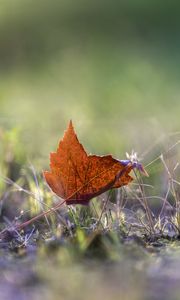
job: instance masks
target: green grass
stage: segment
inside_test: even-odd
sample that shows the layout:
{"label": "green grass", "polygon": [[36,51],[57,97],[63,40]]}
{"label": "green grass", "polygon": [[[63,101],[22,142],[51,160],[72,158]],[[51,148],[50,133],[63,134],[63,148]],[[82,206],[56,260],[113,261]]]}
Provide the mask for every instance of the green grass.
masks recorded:
{"label": "green grass", "polygon": [[[9,160],[2,160],[1,164],[4,171],[1,174],[1,206],[2,229],[9,230],[15,233],[17,232],[19,224],[22,231],[22,245],[27,237],[26,232],[36,231],[36,225],[43,234],[48,232],[53,235],[60,230],[63,236],[73,237],[82,229],[85,235],[90,236],[99,231],[102,233],[116,231],[123,237],[127,237],[133,234],[140,235],[142,239],[154,240],[163,237],[178,238],[180,229],[179,216],[179,198],[178,164],[177,156],[172,155],[173,148],[178,147],[178,143],[167,152],[162,154],[153,161],[147,167],[147,171],[151,166],[155,167],[156,173],[159,168],[159,174],[161,181],[156,182],[157,175],[151,174],[151,168],[149,173],[150,177],[145,179],[135,171],[133,175],[134,180],[131,184],[118,190],[110,191],[92,200],[90,205],[85,207],[80,205],[69,207],[50,192],[41,173],[38,173],[33,165],[27,167],[20,164],[19,159],[18,144],[16,132],[3,135],[8,137],[5,149],[9,149],[8,156]],[[49,211],[47,216],[36,217],[41,212]],[[13,149],[14,133],[15,135],[15,146]],[[84,243],[83,238],[77,241]],[[32,222],[27,221],[33,217]],[[6,239],[6,234],[1,237]],[[56,207],[55,211],[50,209]],[[154,178],[154,185],[151,184]]]}

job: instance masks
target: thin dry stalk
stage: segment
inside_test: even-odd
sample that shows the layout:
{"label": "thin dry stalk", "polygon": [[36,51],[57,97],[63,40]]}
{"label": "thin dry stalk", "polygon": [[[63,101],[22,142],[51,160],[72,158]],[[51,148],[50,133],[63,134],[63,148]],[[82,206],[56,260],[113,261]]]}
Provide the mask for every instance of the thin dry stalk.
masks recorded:
{"label": "thin dry stalk", "polygon": [[[178,225],[179,231],[180,229],[180,200],[179,195],[175,186],[176,183],[177,185],[177,181],[175,180],[174,180],[173,176],[170,171],[167,165],[163,156],[162,154],[161,156],[161,160],[164,166],[168,176],[168,178],[171,194],[172,194],[175,201],[176,216],[176,220]],[[176,166],[175,167],[176,169]]]}
{"label": "thin dry stalk", "polygon": [[139,176],[140,174],[139,178],[134,170],[134,173],[136,177],[137,181],[139,184],[139,186],[142,197],[144,205],[144,206],[146,213],[149,224],[150,230],[151,233],[155,234],[154,225],[153,219],[152,217],[152,213],[148,205],[148,204],[145,193],[144,187],[142,183],[142,178],[140,173]]}

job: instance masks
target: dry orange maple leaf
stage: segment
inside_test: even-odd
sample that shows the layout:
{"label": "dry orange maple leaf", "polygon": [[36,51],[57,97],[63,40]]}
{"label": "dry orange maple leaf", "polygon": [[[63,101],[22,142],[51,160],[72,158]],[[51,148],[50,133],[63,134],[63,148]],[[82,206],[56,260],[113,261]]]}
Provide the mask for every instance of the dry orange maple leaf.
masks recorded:
{"label": "dry orange maple leaf", "polygon": [[56,152],[50,154],[50,172],[45,170],[44,176],[52,191],[61,198],[64,199],[67,205],[74,204],[88,204],[91,199],[99,195],[112,188],[117,188],[126,185],[134,179],[129,174],[131,170],[135,167],[144,172],[144,170],[141,164],[131,162],[130,160],[125,160],[123,161],[115,159],[110,155],[104,156],[88,155],[79,141],[73,128],[72,121],[70,121],[68,128],[65,132],[63,139],[60,141],[59,146]]}

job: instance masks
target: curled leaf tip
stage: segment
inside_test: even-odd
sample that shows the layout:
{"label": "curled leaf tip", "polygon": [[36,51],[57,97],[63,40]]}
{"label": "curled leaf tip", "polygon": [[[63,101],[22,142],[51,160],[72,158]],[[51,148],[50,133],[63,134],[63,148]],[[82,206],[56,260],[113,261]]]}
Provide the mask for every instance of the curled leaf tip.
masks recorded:
{"label": "curled leaf tip", "polygon": [[137,161],[132,161],[129,159],[125,160],[120,160],[121,163],[125,166],[131,165],[133,170],[134,168],[135,170],[135,168],[143,174],[144,176],[149,177],[149,175],[145,169],[142,164]]}

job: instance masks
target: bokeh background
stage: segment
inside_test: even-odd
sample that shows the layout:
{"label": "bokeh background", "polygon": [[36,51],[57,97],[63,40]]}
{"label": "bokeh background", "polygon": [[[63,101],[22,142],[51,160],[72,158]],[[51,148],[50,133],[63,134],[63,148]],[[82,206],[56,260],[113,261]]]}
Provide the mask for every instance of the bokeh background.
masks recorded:
{"label": "bokeh background", "polygon": [[[23,146],[24,152],[29,160],[36,163],[36,167],[41,169],[48,164],[49,151],[56,149],[59,140],[70,119],[72,119],[79,137],[89,152],[101,154],[111,153],[121,159],[125,158],[125,151],[129,152],[133,149],[139,153],[147,163],[166,148],[167,142],[163,142],[164,137],[173,137],[178,138],[180,105],[180,20],[179,16],[180,8],[179,1],[156,1],[132,0],[120,1],[93,0],[89,1],[73,0],[41,0],[37,1],[27,0],[8,0],[0,2],[0,127],[19,137]],[[152,150],[158,144],[160,148],[151,154]],[[170,140],[169,145],[174,144]]]}

